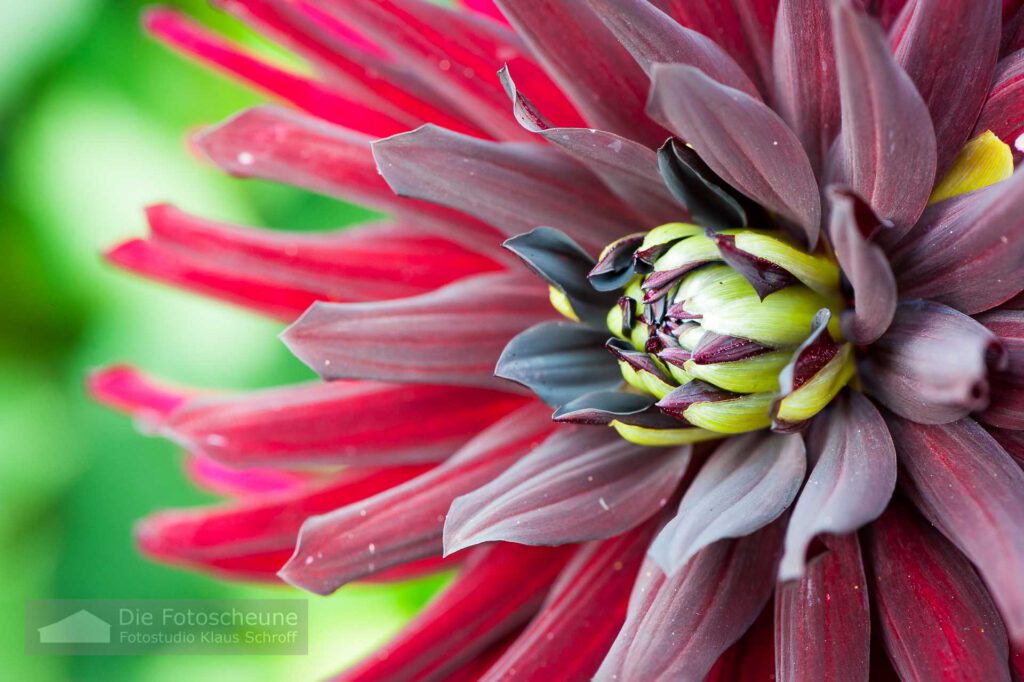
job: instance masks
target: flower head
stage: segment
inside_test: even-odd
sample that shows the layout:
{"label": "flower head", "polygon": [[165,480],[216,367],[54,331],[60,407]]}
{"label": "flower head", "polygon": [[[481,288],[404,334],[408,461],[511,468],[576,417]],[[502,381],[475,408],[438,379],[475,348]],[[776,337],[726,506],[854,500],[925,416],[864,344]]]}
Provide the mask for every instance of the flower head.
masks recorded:
{"label": "flower head", "polygon": [[162,512],[140,524],[139,545],[153,557],[241,578],[276,578],[323,595],[357,579],[397,579],[457,566],[455,581],[401,634],[341,679],[755,679],[858,679],[895,673],[904,679],[1005,679],[1024,670],[1024,451],[1024,177],[1013,171],[1024,121],[1024,9],[999,0],[728,0],[467,0],[455,10],[420,0],[222,0],[217,3],[309,60],[315,77],[281,70],[163,9],[147,15],[148,28],[165,41],[288,102],[244,112],[195,138],[206,157],[234,175],[278,180],[392,213],[392,220],[332,234],[287,235],[213,223],[162,205],[148,211],[151,237],[117,246],[109,258],[124,267],[292,322],[282,340],[326,381],[231,396],[167,388],[127,368],[108,369],[93,378],[93,393],[190,450],[189,469],[198,482],[236,499],[217,508]]}

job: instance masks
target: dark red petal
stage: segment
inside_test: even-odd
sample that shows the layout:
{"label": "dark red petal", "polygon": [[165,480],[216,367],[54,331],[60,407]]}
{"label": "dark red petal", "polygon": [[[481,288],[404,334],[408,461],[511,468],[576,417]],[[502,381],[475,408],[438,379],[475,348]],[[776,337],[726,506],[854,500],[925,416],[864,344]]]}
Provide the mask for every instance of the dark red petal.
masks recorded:
{"label": "dark red petal", "polygon": [[1000,56],[1005,57],[1012,54],[1020,49],[1024,48],[1024,6],[1015,12],[1012,16],[1004,19],[1000,45]]}
{"label": "dark red petal", "polygon": [[879,216],[895,223],[896,237],[910,229],[925,207],[936,178],[936,140],[927,106],[918,93],[913,82],[890,55],[887,42],[876,20],[854,7],[852,0],[842,0],[832,5],[832,23],[841,98],[841,132],[831,155],[829,177],[832,181],[844,183],[867,201]]}
{"label": "dark red petal", "polygon": [[561,573],[541,611],[499,660],[480,678],[482,682],[496,682],[509,679],[525,682],[549,682],[553,680],[589,679],[594,675],[625,620],[630,591],[657,523],[653,520],[641,527],[606,541],[589,543],[581,547]]}
{"label": "dark red petal", "polygon": [[295,385],[240,394],[192,399],[153,425],[152,429],[191,449],[237,467],[272,465],[290,467],[330,464],[378,465],[431,462],[444,459],[479,431],[525,403],[524,398],[504,392],[467,388],[351,382],[332,382]]}
{"label": "dark red petal", "polygon": [[654,148],[667,137],[663,129],[643,114],[648,81],[644,73],[592,9],[581,0],[495,0],[518,34],[529,44],[546,70],[571,100],[590,126],[616,134]]}
{"label": "dark red petal", "polygon": [[721,655],[703,682],[775,682],[774,606],[770,601],[764,608],[754,623],[742,637]]}
{"label": "dark red petal", "polygon": [[779,0],[721,0],[714,2],[695,2],[691,0],[652,0],[652,4],[656,5],[683,25],[709,37],[728,51],[757,83],[763,93],[771,92],[772,76],[772,40]]}
{"label": "dark red petal", "polygon": [[884,251],[877,245],[870,242],[865,234],[865,226],[858,223],[858,205],[860,198],[839,189],[834,189],[830,192],[831,208],[829,231],[837,259],[853,290],[854,298],[854,310],[842,311],[840,319],[843,332],[847,339],[856,344],[869,344],[874,342],[886,331],[895,314],[897,302],[897,287],[895,278]]}
{"label": "dark red petal", "polygon": [[888,420],[899,456],[902,471],[901,482],[923,514],[947,536],[976,566],[1001,612],[1011,637],[1018,642],[1024,640],[1024,536],[1024,472],[986,431],[970,419],[940,426],[926,426],[891,416]]}
{"label": "dark red petal", "polygon": [[954,421],[989,405],[989,372],[1005,367],[1005,354],[996,335],[968,316],[939,303],[928,301],[901,302],[887,332],[870,347],[860,368],[860,377],[868,391],[885,406],[903,417],[924,423],[936,424]]}
{"label": "dark red petal", "polygon": [[490,142],[463,136],[429,125],[414,131],[375,142],[373,150],[383,176],[398,195],[420,199],[459,210],[477,217],[509,235],[527,232],[541,225],[561,230],[586,246],[600,248],[629,231],[639,218],[583,166],[556,150],[543,145]]}
{"label": "dark red petal", "polygon": [[1024,132],[1024,50],[1018,50],[1005,58],[998,63],[991,87],[972,134],[976,136],[990,130],[1013,149],[1015,161],[1020,161],[1024,156],[1024,152],[1016,143]]}
{"label": "dark red petal", "polygon": [[472,545],[499,540],[535,545],[555,545],[610,537],[635,527],[664,507],[685,473],[690,457],[690,448],[646,448],[628,443],[609,428],[561,426],[549,439],[489,483],[454,500],[445,525],[445,555]]}
{"label": "dark red petal", "polygon": [[494,376],[494,368],[507,343],[526,328],[557,315],[550,305],[543,287],[534,279],[521,273],[500,273],[469,278],[417,297],[372,303],[316,303],[282,334],[281,338],[294,354],[325,379],[367,379],[404,382],[475,386],[511,390],[513,385]]}
{"label": "dark red petal", "polygon": [[512,339],[504,349],[494,370],[495,376],[513,381],[529,388],[548,404],[557,408],[585,394],[595,391],[616,389],[623,381],[620,369],[604,349],[607,333],[591,329],[582,325],[563,322],[547,322],[530,328]]}
{"label": "dark red petal", "polygon": [[335,678],[335,682],[380,682],[384,680],[415,680],[419,682],[449,682],[461,667],[470,663],[530,619],[543,602],[545,596],[575,548],[532,548],[509,544],[499,544],[476,550],[456,579],[398,634],[363,661]]}
{"label": "dark red petal", "polygon": [[253,85],[258,88],[318,117],[358,132],[376,136],[389,135],[408,129],[409,125],[376,108],[349,98],[328,85],[277,68],[240,49],[224,39],[194,24],[176,11],[160,8],[148,10],[145,16],[146,29],[161,40],[193,57],[197,58]]}
{"label": "dark red petal", "polygon": [[637,213],[643,219],[639,226],[655,226],[686,217],[685,210],[672,196],[661,180],[656,153],[649,148],[628,138],[595,129],[564,127],[564,121],[558,121],[558,125],[551,125],[539,112],[525,95],[520,93],[508,69],[504,68],[498,73],[513,104],[513,111],[517,119],[526,129],[538,134],[587,168],[603,181],[605,185]]}
{"label": "dark red petal", "polygon": [[651,547],[651,555],[670,576],[676,574],[701,550],[723,539],[747,536],[777,519],[789,506],[803,482],[806,465],[804,446],[801,437],[757,433],[728,439],[709,458],[688,488],[680,504],[678,513],[661,532]]}
{"label": "dark red petal", "polygon": [[993,186],[936,204],[926,211],[921,220],[891,252],[890,257],[902,298],[920,297],[939,301],[969,314],[981,312],[998,306],[1024,289],[1024,214],[1019,210],[1024,193],[1024,171]]}
{"label": "dark red petal", "polygon": [[289,583],[318,594],[330,594],[344,584],[405,563],[441,554],[445,516],[454,499],[489,482],[540,442],[553,429],[547,410],[535,404],[514,413],[482,432],[445,463],[426,473],[371,497],[364,497],[343,507],[336,506],[328,513],[307,519],[303,524],[293,556],[281,570],[280,576]]}
{"label": "dark red petal", "polygon": [[294,548],[300,527],[307,518],[356,503],[399,485],[427,471],[430,467],[421,465],[377,470],[349,470],[323,485],[312,485],[281,493],[250,496],[225,506],[194,509],[163,511],[144,519],[136,528],[140,549],[150,556],[169,563],[216,570],[226,561],[240,562],[246,558],[272,554],[283,555],[271,574],[282,566]]}
{"label": "dark red petal", "polygon": [[1000,0],[916,0],[905,6],[893,30],[892,45],[895,58],[912,80],[931,113],[937,145],[937,176],[942,178],[966,141],[986,99],[998,56],[1000,39],[1001,9]]}
{"label": "dark red petal", "polygon": [[867,533],[866,549],[878,624],[890,657],[902,680],[921,682],[940,680],[1008,680],[1006,633],[988,592],[964,557],[905,504],[893,505]]}
{"label": "dark red petal", "polygon": [[[820,218],[819,190],[806,154],[788,126],[767,106],[745,94],[717,83],[695,68],[681,65],[657,65],[654,69],[648,112],[693,146],[704,162],[733,187],[794,223],[809,245],[816,244]],[[749,131],[759,131],[752,136]]]}
{"label": "dark red petal", "polygon": [[987,426],[986,429],[1007,452],[1016,459],[1019,464],[1024,468],[1024,431],[1003,429],[997,427]]}
{"label": "dark red petal", "polygon": [[300,233],[263,230],[223,224],[191,216],[166,204],[147,209],[151,237],[127,241],[106,254],[111,262],[136,273],[260,311],[284,321],[292,321],[316,300],[339,301],[374,301],[421,294],[465,276],[499,269],[498,263],[406,223],[386,223],[333,233]]}
{"label": "dark red petal", "polygon": [[782,583],[777,588],[775,597],[776,677],[783,682],[806,680],[831,680],[847,682],[868,682],[871,632],[868,592],[857,535],[844,536],[828,536],[822,539],[828,551],[812,561],[801,579]]}
{"label": "dark red petal", "polygon": [[726,51],[707,36],[683,26],[645,0],[587,0],[601,19],[650,77],[656,63],[675,63],[693,66],[720,83],[744,92],[752,97],[760,99],[756,86]]}
{"label": "dark red petal", "polygon": [[434,93],[452,109],[497,139],[524,140],[528,137],[517,124],[506,115],[506,101],[500,85],[492,74],[505,63],[515,69],[524,83],[545,97],[544,106],[578,123],[579,118],[551,80],[533,60],[522,40],[507,26],[423,0],[379,0],[353,3],[349,0],[321,0],[319,4],[329,15],[354,28],[384,48],[409,72],[430,85]]}
{"label": "dark red petal", "polygon": [[1024,430],[1024,310],[993,310],[982,315],[976,319],[998,336],[1008,355],[1009,360],[1005,371],[998,371],[993,373],[990,380],[990,402],[988,408],[977,417],[988,424],[1008,429]]}
{"label": "dark red petal", "polygon": [[808,456],[814,464],[807,482],[795,505],[786,531],[785,550],[780,567],[780,580],[799,579],[804,573],[808,550],[815,538],[826,533],[840,535],[854,532],[880,515],[887,505],[894,490],[897,476],[896,455],[891,436],[878,410],[862,394],[846,390],[813,422],[807,440]]}
{"label": "dark red petal", "polygon": [[783,525],[780,521],[740,540],[723,540],[703,549],[678,573],[668,578],[652,560],[645,561],[631,596],[626,622],[594,679],[600,682],[616,680],[667,680],[697,682],[703,679],[723,652],[743,635],[759,615],[772,593],[775,569]]}
{"label": "dark red petal", "polygon": [[775,35],[773,61],[775,81],[775,107],[800,139],[815,171],[820,172],[825,157],[839,131],[840,115],[839,93],[828,3],[818,0],[781,0],[779,7]]}

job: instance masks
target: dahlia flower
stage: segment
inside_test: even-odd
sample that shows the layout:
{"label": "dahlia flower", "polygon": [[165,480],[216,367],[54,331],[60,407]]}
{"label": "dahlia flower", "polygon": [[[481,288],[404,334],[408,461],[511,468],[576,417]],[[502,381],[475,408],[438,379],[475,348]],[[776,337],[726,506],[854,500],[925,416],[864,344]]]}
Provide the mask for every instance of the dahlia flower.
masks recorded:
{"label": "dahlia flower", "polygon": [[343,680],[710,680],[1022,679],[1024,660],[1024,174],[1015,172],[1024,117],[1024,9],[997,0],[466,0],[454,9],[420,0],[219,0],[217,4],[309,61],[309,72],[283,70],[165,9],[150,11],[145,24],[156,37],[286,103],[253,108],[194,137],[208,160],[236,176],[275,180],[359,203],[390,215],[386,220],[334,233],[280,233],[215,223],[164,205],[148,210],[149,236],[114,247],[108,258],[124,268],[290,322],[282,341],[325,381],[232,395],[172,388],[123,366],[101,371],[91,379],[94,394],[186,448],[193,478],[229,498],[218,507],[161,512],[140,522],[138,544],[151,557],[240,579],[278,579],[322,595],[355,580],[391,580],[455,568],[452,584],[382,650],[338,677]]}

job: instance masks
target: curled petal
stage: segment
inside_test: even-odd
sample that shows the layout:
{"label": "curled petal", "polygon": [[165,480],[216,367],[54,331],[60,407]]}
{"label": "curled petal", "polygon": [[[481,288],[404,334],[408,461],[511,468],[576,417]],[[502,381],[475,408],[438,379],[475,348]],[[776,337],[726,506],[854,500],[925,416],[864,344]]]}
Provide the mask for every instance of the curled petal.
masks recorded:
{"label": "curled petal", "polygon": [[293,353],[325,379],[356,378],[406,382],[481,386],[508,390],[511,385],[493,376],[494,367],[505,345],[517,334],[533,324],[555,317],[554,313],[536,280],[519,274],[496,273],[463,280],[421,296],[384,302],[343,304],[318,302],[283,333],[281,338]]}
{"label": "curled petal", "polygon": [[801,141],[815,170],[820,170],[823,160],[838,132],[840,117],[839,94],[828,4],[819,0],[781,0],[775,32],[773,59],[777,102],[776,108]]}
{"label": "curled petal", "polygon": [[898,18],[892,32],[894,57],[914,83],[930,111],[938,148],[938,176],[942,176],[967,140],[984,102],[994,72],[999,51],[1001,19],[1000,0],[916,0],[907,4]]}
{"label": "curled petal", "polygon": [[829,179],[844,183],[868,202],[878,215],[894,223],[897,235],[905,233],[915,222],[925,207],[936,177],[936,140],[928,109],[911,80],[890,54],[886,40],[876,20],[855,8],[852,0],[842,0],[832,5],[832,22],[841,100],[841,132],[831,155]]}
{"label": "curled petal", "polygon": [[535,548],[503,543],[475,550],[453,582],[391,640],[361,662],[333,679],[337,682],[379,682],[383,680],[416,680],[420,682],[447,682],[460,679],[460,669],[470,664],[479,656],[487,655],[492,648],[527,622],[539,608],[566,563],[573,555],[575,548]]}
{"label": "curled petal", "polygon": [[588,4],[580,0],[496,0],[496,3],[520,36],[528,43],[545,69],[572,101],[589,125],[636,141],[653,148],[667,137],[665,131],[644,115],[644,102],[648,81],[644,73]]}
{"label": "curled petal", "polygon": [[988,424],[1003,428],[1020,430],[1024,429],[1024,310],[995,310],[984,314],[976,319],[998,336],[1008,355],[1008,364],[1004,371],[994,372],[991,378],[991,398],[988,408],[977,417]]}
{"label": "curled petal", "polygon": [[445,555],[475,544],[498,540],[538,545],[552,545],[611,537],[638,525],[663,507],[685,473],[690,457],[689,448],[651,450],[626,442],[609,429],[562,427],[540,446],[489,483],[455,500],[445,525]]}
{"label": "curled petal", "polygon": [[293,556],[281,570],[280,576],[289,583],[319,594],[329,594],[344,584],[408,562],[441,555],[444,519],[453,499],[488,482],[536,445],[552,428],[543,406],[532,405],[510,415],[481,433],[444,464],[405,483],[321,515],[309,518],[303,524]]}
{"label": "curled petal", "polygon": [[675,63],[693,66],[721,84],[737,89],[755,98],[761,99],[757,89],[741,68],[723,48],[706,36],[680,24],[645,0],[588,0],[601,19],[647,74],[651,76],[655,63]]}
{"label": "curled petal", "polygon": [[1020,642],[1024,636],[1024,583],[1019,579],[1024,573],[1024,536],[1019,532],[1024,525],[1024,472],[997,442],[975,422],[969,419],[939,426],[925,425],[890,416],[888,421],[898,453],[901,468],[907,475],[900,478],[919,510],[974,563],[989,588],[1013,639]]}
{"label": "curled petal", "polygon": [[903,680],[935,680],[953,677],[968,680],[1008,681],[1008,652],[1006,632],[989,594],[965,558],[905,504],[893,505],[868,532],[866,543],[873,599],[878,615],[877,622],[890,659]]}
{"label": "curled petal", "polygon": [[851,533],[878,517],[888,503],[895,487],[897,474],[896,453],[886,424],[876,408],[862,394],[847,390],[813,423],[807,445],[809,456],[814,465],[807,483],[795,505],[786,532],[784,555],[780,567],[780,581],[800,578],[804,575],[807,551],[816,537],[826,533],[840,535]]}
{"label": "curled petal", "polygon": [[651,547],[651,554],[667,574],[672,575],[680,571],[697,552],[722,539],[743,537],[771,523],[787,509],[802,484],[806,463],[803,441],[799,436],[766,435],[755,434],[731,439],[718,448],[703,467],[685,493],[676,516],[661,532]]}
{"label": "curled petal", "polygon": [[761,612],[771,594],[783,523],[778,522],[752,535],[736,540],[723,540],[701,550],[682,570],[667,577],[651,559],[645,563],[633,590],[625,623],[594,679],[598,682],[618,680],[672,680],[682,682],[702,681],[721,654],[745,633]]}
{"label": "curled petal", "polygon": [[509,235],[527,232],[542,224],[562,230],[585,245],[600,247],[620,236],[639,219],[637,215],[611,193],[586,168],[555,149],[537,144],[491,142],[465,136],[428,125],[411,132],[374,142],[373,152],[382,174],[395,193],[452,208],[477,217]]}
{"label": "curled petal", "polygon": [[851,682],[868,682],[870,669],[871,620],[867,586],[857,534],[840,537],[827,536],[822,540],[827,550],[811,562],[801,579],[781,584],[776,588],[775,609],[776,659],[776,677],[783,682],[806,680],[840,680]]}
{"label": "curled petal", "polygon": [[887,329],[895,314],[897,302],[897,287],[895,278],[884,251],[877,245],[869,242],[865,234],[864,226],[858,224],[857,197],[835,189],[831,194],[831,212],[829,230],[837,258],[853,289],[854,297],[854,311],[843,311],[840,318],[842,330],[847,339],[856,344],[870,344],[877,340]]}
{"label": "curled petal", "polygon": [[558,322],[548,322],[533,327],[518,335],[505,347],[495,369],[496,376],[514,381],[528,387],[549,405],[560,406],[593,391],[613,389],[622,383],[621,372],[602,346],[607,335],[580,325]]}
{"label": "curled petal", "polygon": [[191,481],[199,488],[208,490],[220,496],[239,497],[255,494],[276,493],[295,489],[320,480],[319,476],[313,473],[279,469],[270,467],[241,469],[230,467],[207,456],[192,453],[185,461],[185,470]]}
{"label": "curled petal", "polygon": [[1018,209],[1024,193],[1024,172],[1018,172],[1009,179],[981,190],[936,204],[927,210],[918,224],[889,253],[902,298],[920,297],[941,302],[969,314],[975,314],[995,307],[1012,298],[1024,289],[1024,214]]}
{"label": "curled petal", "polygon": [[954,421],[989,405],[989,371],[1005,368],[1005,351],[997,336],[971,318],[939,303],[927,301],[900,303],[889,330],[870,347],[861,368],[861,379],[870,393],[887,407],[903,417],[924,423],[937,424]]}
{"label": "curled petal", "polygon": [[[648,111],[693,146],[710,168],[735,188],[793,223],[808,245],[813,247],[817,240],[821,211],[818,187],[809,161],[798,140],[782,120],[767,106],[745,94],[717,83],[694,67],[661,63],[654,68]],[[752,137],[744,131],[759,131]]]}
{"label": "curled petal", "polygon": [[640,527],[614,538],[581,546],[560,575],[540,612],[495,664],[480,678],[481,682],[497,682],[511,678],[528,682],[545,682],[556,677],[562,679],[591,679],[625,620],[630,590],[658,521],[653,520]]}

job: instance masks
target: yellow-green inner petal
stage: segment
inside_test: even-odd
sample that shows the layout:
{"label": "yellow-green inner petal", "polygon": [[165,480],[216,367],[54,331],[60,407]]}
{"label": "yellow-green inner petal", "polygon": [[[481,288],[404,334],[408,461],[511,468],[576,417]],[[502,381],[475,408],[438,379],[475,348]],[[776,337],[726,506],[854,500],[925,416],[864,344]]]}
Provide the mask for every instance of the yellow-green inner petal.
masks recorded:
{"label": "yellow-green inner petal", "polygon": [[934,190],[929,200],[930,204],[992,185],[1008,178],[1013,174],[1014,168],[1012,149],[989,130],[968,142],[958,155],[952,167]]}
{"label": "yellow-green inner petal", "polygon": [[711,432],[700,428],[664,429],[653,429],[627,424],[614,420],[610,424],[623,439],[639,445],[664,447],[684,445],[723,438],[723,434]]}

